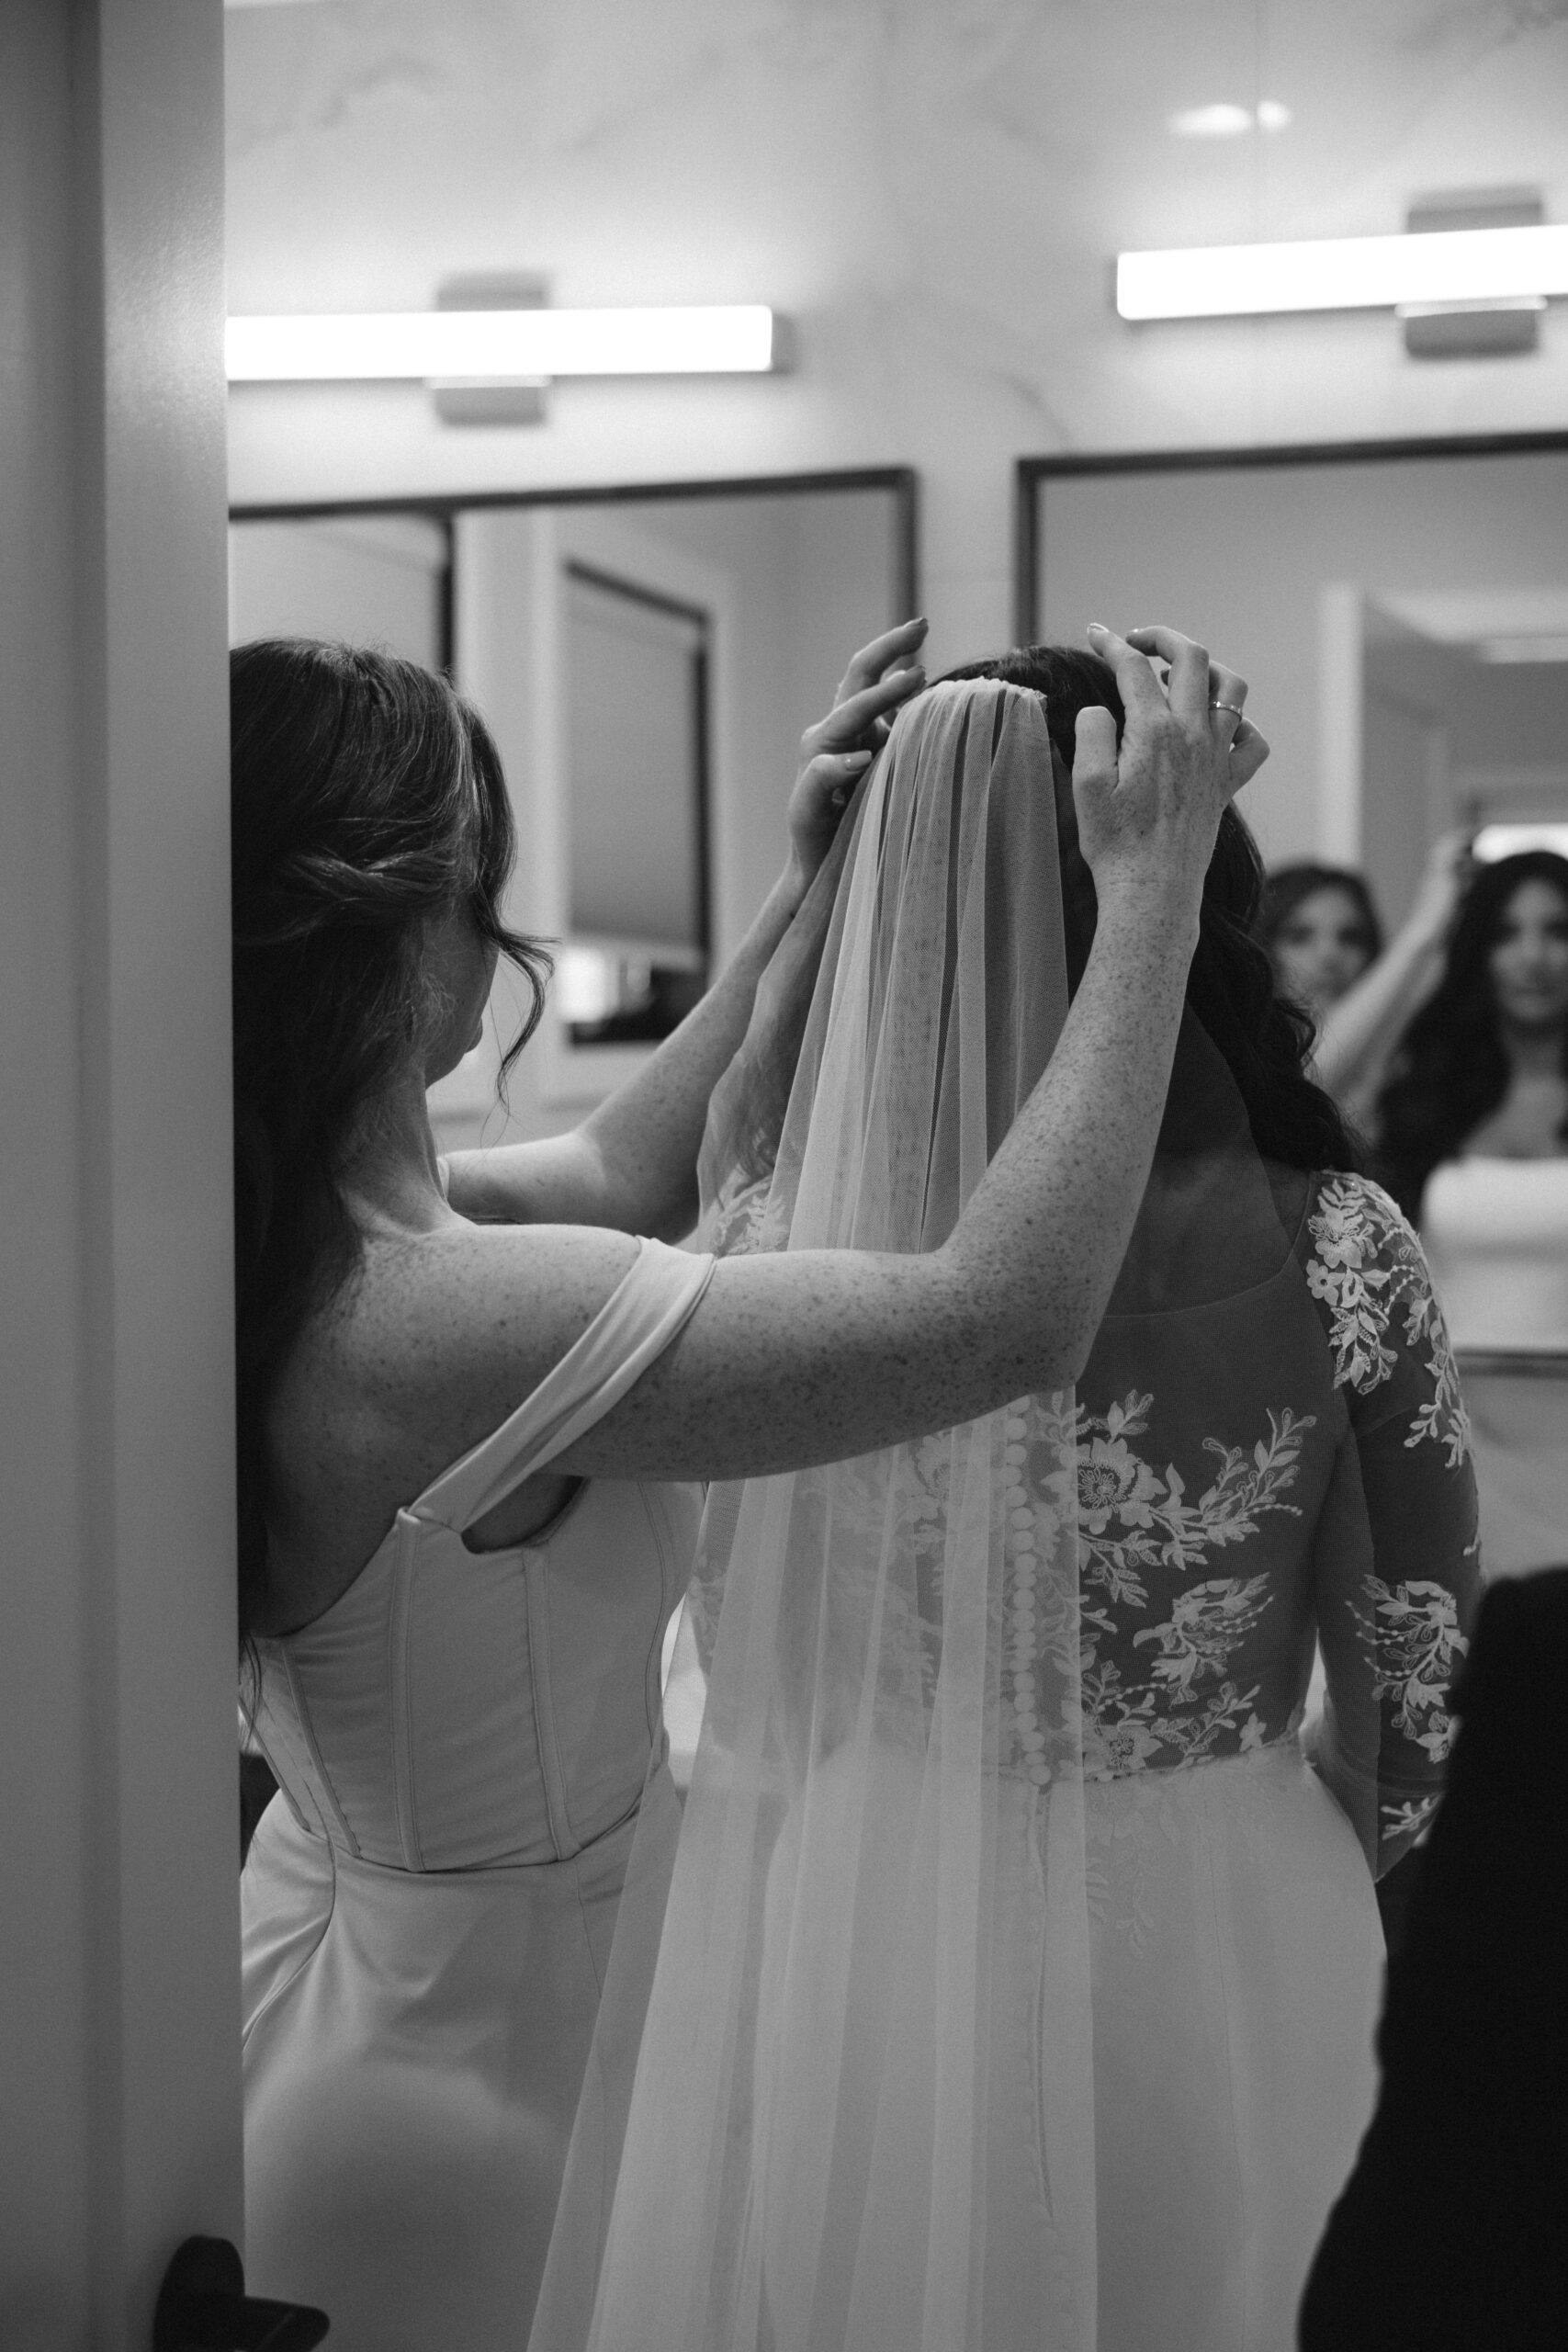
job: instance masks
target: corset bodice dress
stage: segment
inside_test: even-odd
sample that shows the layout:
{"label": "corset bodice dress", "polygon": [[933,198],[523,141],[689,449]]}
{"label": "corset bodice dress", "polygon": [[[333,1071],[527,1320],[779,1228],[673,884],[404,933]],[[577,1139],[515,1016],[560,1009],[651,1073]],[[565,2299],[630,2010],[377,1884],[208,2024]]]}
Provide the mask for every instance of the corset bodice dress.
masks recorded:
{"label": "corset bodice dress", "polygon": [[577,2117],[634,1828],[673,1845],[680,1810],[663,1759],[660,1672],[663,1635],[688,1577],[702,1500],[697,1487],[605,1478],[584,1481],[551,1525],[505,1551],[471,1552],[464,1531],[606,1412],[685,1323],[713,1263],[646,1241],[631,1272],[576,1346],[504,1424],[410,1504],[347,1591],[303,1631],[262,1642],[257,1735],[281,1785],[256,1833],[243,1878],[247,2271],[253,2291],[321,2305],[344,2352],[495,2352],[525,2345],[570,2135]]}
{"label": "corset bodice dress", "polygon": [[1474,1155],[1442,1164],[1429,1177],[1422,1201],[1423,1233],[1461,1366],[1473,1429],[1476,1475],[1481,1504],[1482,1554],[1487,1577],[1525,1573],[1568,1561],[1568,1155],[1524,1160]]}

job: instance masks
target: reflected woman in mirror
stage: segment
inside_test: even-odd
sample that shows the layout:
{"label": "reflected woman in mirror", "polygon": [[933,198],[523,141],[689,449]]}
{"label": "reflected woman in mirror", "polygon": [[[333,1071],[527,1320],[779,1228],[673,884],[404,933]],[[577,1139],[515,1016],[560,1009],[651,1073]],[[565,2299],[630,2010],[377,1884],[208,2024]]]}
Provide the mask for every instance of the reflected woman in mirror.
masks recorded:
{"label": "reflected woman in mirror", "polygon": [[1469,833],[1456,829],[1435,842],[1408,915],[1385,947],[1374,902],[1364,878],[1349,869],[1309,864],[1284,866],[1268,876],[1258,935],[1270,954],[1280,989],[1311,1013],[1317,1031],[1314,1055],[1314,1076],[1364,1133],[1373,1130],[1379,1093],[1404,1026],[1438,984],[1446,944],[1469,868]]}
{"label": "reflected woman in mirror", "polygon": [[[659,1718],[661,1640],[689,1577],[704,1481],[784,1473],[919,1438],[1076,1377],[1126,1248],[1159,1125],[1205,871],[1223,809],[1268,748],[1195,682],[1168,702],[1144,653],[1107,636],[1130,718],[1121,747],[1106,709],[1081,718],[1073,781],[1100,920],[1061,1041],[959,1216],[922,1252],[859,1248],[725,1260],[671,1247],[694,1222],[697,1155],[713,1088],[742,1041],[764,969],[817,946],[848,842],[840,813],[888,716],[919,685],[918,622],[885,635],[852,661],[832,714],[805,737],[784,872],[725,974],[638,1074],[567,1136],[439,1160],[425,1091],[474,1044],[501,956],[540,994],[544,956],[505,922],[513,821],[494,741],[445,681],[384,654],[297,641],[249,644],[232,656],[232,794],[241,1627],[255,1734],[281,1784],[254,1837],[243,1878],[247,2271],[257,2291],[323,2306],[343,2352],[513,2352],[526,2338],[570,2135],[591,2179],[628,2095],[635,2039],[592,2038],[605,1977],[647,1987],[679,1816]],[[648,1868],[622,1904],[632,1838]]]}
{"label": "reflected woman in mirror", "polygon": [[[710,1685],[591,2328],[594,2352],[1284,2352],[1313,2248],[1372,2109],[1371,2038],[1383,1958],[1373,1879],[1403,1855],[1437,1804],[1475,1587],[1474,1494],[1454,1368],[1420,1246],[1308,1070],[1310,1023],[1277,989],[1255,932],[1263,872],[1249,832],[1227,809],[1209,864],[1160,1130],[1104,1316],[1070,1386],[1021,1382],[998,1410],[914,1444],[713,1492],[693,1600]],[[1113,907],[1069,766],[1087,724],[1122,716],[1128,678],[1083,650],[1037,646],[953,673],[904,709],[859,799],[819,961],[774,964],[743,1050],[716,1094],[704,1153],[705,1238],[730,1264],[788,1263],[865,1247],[918,1254],[963,1227],[1019,1107],[1064,1050]],[[1170,631],[1134,639],[1169,664],[1169,696],[1236,716],[1246,687]],[[603,2228],[598,2174],[562,2207],[562,2255]],[[1319,1641],[1329,1690],[1310,1760],[1301,1747],[1303,1696]]]}
{"label": "reflected woman in mirror", "polygon": [[1258,937],[1269,955],[1280,989],[1306,1010],[1319,1027],[1331,1007],[1348,991],[1382,950],[1382,927],[1365,878],[1349,868],[1302,861],[1272,870],[1267,876],[1258,922]]}
{"label": "reflected woman in mirror", "polygon": [[1568,858],[1535,849],[1475,867],[1435,994],[1410,1024],[1379,1106],[1382,1148],[1393,1189],[1423,1231],[1459,1351],[1474,1425],[1484,1568],[1489,1577],[1518,1573],[1559,1560],[1568,1547]]}

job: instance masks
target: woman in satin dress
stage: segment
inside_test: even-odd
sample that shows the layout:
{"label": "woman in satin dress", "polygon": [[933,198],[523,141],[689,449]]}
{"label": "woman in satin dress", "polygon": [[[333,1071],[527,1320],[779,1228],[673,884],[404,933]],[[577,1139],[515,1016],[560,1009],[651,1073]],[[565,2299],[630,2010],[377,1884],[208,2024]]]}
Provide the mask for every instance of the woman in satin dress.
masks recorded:
{"label": "woman in satin dress", "polygon": [[1382,1145],[1393,1189],[1422,1230],[1460,1359],[1474,1433],[1483,1562],[1487,1577],[1529,1573],[1568,1557],[1568,859],[1536,849],[1475,866],[1435,993],[1409,1026],[1378,1109]]}
{"label": "woman in satin dress", "polygon": [[[1103,634],[1132,717],[1120,750],[1108,712],[1081,722],[1074,786],[1101,909],[1095,945],[1061,1046],[952,1236],[927,1254],[833,1250],[725,1262],[670,1247],[694,1218],[696,1155],[712,1088],[741,1039],[760,977],[812,894],[833,890],[837,820],[884,718],[919,684],[916,624],[857,655],[832,715],[805,738],[785,870],[725,975],[640,1074],[567,1137],[437,1161],[424,1092],[474,1042],[500,954],[539,988],[542,958],[502,917],[513,841],[503,778],[484,723],[444,682],[389,656],[294,641],[240,648],[232,673],[241,1628],[256,1735],[280,1781],[243,1873],[248,2273],[257,2292],[322,2305],[344,2352],[496,2352],[525,2343],[570,2132],[615,2134],[632,2053],[592,2038],[631,1839],[672,1849],[678,1812],[660,1756],[660,1641],[689,1571],[700,1480],[793,1468],[919,1435],[1072,1376],[1102,1313],[1153,1151],[1214,827],[1268,747],[1240,712],[1246,684],[1168,631],[1140,639],[1175,658],[1168,695],[1142,650]],[[622,1919],[622,1955],[658,1932]]]}

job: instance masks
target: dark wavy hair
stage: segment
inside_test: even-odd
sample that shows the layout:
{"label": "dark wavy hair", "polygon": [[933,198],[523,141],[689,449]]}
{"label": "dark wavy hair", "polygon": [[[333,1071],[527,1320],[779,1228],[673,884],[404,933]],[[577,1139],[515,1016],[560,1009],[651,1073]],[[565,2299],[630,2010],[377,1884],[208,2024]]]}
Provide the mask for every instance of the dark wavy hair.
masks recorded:
{"label": "dark wavy hair", "polygon": [[1266,949],[1272,951],[1280,930],[1301,904],[1321,891],[1334,890],[1348,898],[1355,905],[1361,923],[1369,964],[1382,952],[1383,932],[1369,886],[1362,876],[1351,869],[1313,861],[1299,861],[1277,868],[1266,874],[1257,924],[1258,937]]}
{"label": "dark wavy hair", "polygon": [[384,1088],[443,1010],[423,956],[428,926],[459,910],[528,982],[532,1011],[502,1065],[507,1070],[540,1016],[548,956],[505,923],[502,906],[515,852],[513,820],[498,752],[481,719],[441,677],[384,652],[305,640],[259,640],[236,649],[231,662],[232,913],[240,1643],[245,1657],[266,1585],[271,1481],[265,1417],[281,1368],[306,1319],[339,1294],[358,1264],[362,1239],[344,1192],[344,1172]]}
{"label": "dark wavy hair", "polygon": [[[1277,989],[1271,962],[1256,934],[1265,872],[1252,834],[1233,807],[1224,814],[1203,888],[1199,938],[1187,981],[1187,1003],[1231,1071],[1260,1156],[1303,1171],[1359,1170],[1363,1157],[1335,1102],[1306,1075],[1314,1031],[1309,1016]],[[991,678],[1033,691],[1044,697],[1047,729],[1065,777],[1071,775],[1078,710],[1098,705],[1111,709],[1120,741],[1125,715],[1112,669],[1099,656],[1073,648],[1035,644],[949,672],[949,680]],[[1071,791],[1056,789],[1068,983],[1075,991],[1088,961],[1098,911],[1092,876],[1080,849]],[[1164,1140],[1174,1142],[1179,1107],[1168,1102]]]}
{"label": "dark wavy hair", "polygon": [[[1568,859],[1546,850],[1534,850],[1477,865],[1453,929],[1443,975],[1433,995],[1411,1021],[1379,1102],[1380,1173],[1412,1220],[1417,1216],[1426,1182],[1437,1166],[1457,1154],[1468,1136],[1505,1098],[1511,1069],[1499,1031],[1489,963],[1510,903],[1521,885],[1542,880],[1558,891],[1568,910]],[[1568,1075],[1568,1030],[1565,1026],[1562,1067]]]}

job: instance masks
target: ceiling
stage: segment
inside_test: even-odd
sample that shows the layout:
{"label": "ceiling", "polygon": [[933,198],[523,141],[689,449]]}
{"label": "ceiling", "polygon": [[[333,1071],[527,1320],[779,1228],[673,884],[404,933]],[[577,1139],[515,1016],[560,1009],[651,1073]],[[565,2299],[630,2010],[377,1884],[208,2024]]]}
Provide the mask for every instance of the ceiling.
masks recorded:
{"label": "ceiling", "polygon": [[[1568,0],[318,0],[318,6],[243,7],[228,24],[231,261],[238,308],[322,300],[421,301],[442,269],[536,263],[570,277],[567,299],[627,299],[653,277],[685,289],[744,277],[754,205],[770,195],[815,252],[837,193],[873,168],[888,213],[885,268],[906,266],[916,234],[933,270],[1012,271],[1022,293],[1032,254],[1069,248],[1098,276],[1116,248],[1399,229],[1411,195],[1450,187],[1524,183],[1543,189],[1549,218],[1568,216]],[[1219,103],[1251,109],[1261,100],[1290,112],[1284,128],[1224,139],[1173,136],[1170,117]],[[799,301],[802,288],[748,284],[753,298]]]}

